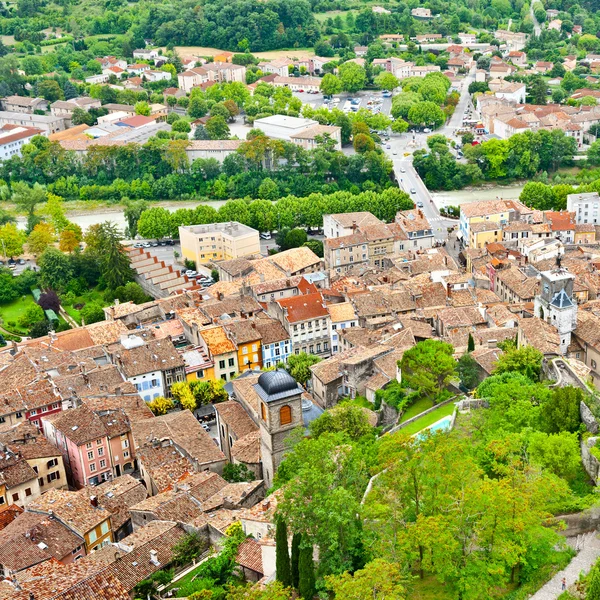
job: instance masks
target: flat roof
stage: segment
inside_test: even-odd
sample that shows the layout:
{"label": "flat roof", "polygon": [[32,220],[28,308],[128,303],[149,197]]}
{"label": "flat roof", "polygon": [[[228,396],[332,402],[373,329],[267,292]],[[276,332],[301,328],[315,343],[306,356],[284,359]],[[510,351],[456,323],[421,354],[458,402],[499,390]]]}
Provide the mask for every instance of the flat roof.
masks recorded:
{"label": "flat roof", "polygon": [[301,127],[311,127],[319,124],[317,121],[311,119],[301,118],[284,115],[274,115],[255,120],[253,125],[269,125],[293,129],[297,129]]}
{"label": "flat roof", "polygon": [[198,225],[184,226],[180,226],[179,230],[185,230],[195,234],[201,234],[219,232],[226,234],[233,237],[240,237],[252,234],[258,235],[258,231],[246,225],[236,222],[228,222],[224,223],[217,223]]}

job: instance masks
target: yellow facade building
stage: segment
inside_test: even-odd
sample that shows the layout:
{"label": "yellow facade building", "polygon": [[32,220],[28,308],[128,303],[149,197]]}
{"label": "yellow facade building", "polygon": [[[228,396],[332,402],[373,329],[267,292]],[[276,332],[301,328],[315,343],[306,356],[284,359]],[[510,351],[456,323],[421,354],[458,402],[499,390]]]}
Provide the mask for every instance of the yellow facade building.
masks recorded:
{"label": "yellow facade building", "polygon": [[262,361],[261,334],[257,327],[255,322],[247,320],[232,322],[224,326],[227,334],[237,347],[238,357],[238,365],[241,372],[251,369],[262,368]]}
{"label": "yellow facade building", "polygon": [[228,260],[260,254],[260,240],[258,231],[238,222],[227,222],[202,225],[186,226],[179,227],[182,257],[191,260],[197,265],[215,261]]}
{"label": "yellow facade building", "polygon": [[502,224],[497,221],[480,221],[476,222],[472,222],[469,227],[470,233],[470,237],[468,246],[471,248],[485,248],[487,244],[498,242],[502,242],[503,234]]}

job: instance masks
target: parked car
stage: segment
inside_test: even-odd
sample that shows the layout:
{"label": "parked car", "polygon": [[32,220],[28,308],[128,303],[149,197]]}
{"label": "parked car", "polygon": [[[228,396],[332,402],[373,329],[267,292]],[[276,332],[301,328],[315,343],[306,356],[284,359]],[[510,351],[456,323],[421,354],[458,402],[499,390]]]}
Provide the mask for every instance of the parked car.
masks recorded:
{"label": "parked car", "polygon": [[400,168],[400,172],[402,173],[406,173],[406,169],[404,168]]}
{"label": "parked car", "polygon": [[271,232],[261,232],[260,234],[260,238],[263,239],[268,240],[272,238]]}
{"label": "parked car", "polygon": [[411,194],[415,194],[417,193],[415,188],[411,188],[410,191]]}
{"label": "parked car", "polygon": [[189,269],[185,271],[185,275],[188,277],[193,277],[197,275],[197,273],[195,270],[191,270]]}
{"label": "parked car", "polygon": [[423,208],[424,205],[422,201],[418,201],[416,204],[417,207],[419,208]]}
{"label": "parked car", "polygon": [[207,432],[210,432],[211,430],[209,426],[205,423],[201,423],[202,428]]}
{"label": "parked car", "polygon": [[21,258],[20,260],[19,258],[18,264],[20,265],[24,265],[26,264],[26,260]]}

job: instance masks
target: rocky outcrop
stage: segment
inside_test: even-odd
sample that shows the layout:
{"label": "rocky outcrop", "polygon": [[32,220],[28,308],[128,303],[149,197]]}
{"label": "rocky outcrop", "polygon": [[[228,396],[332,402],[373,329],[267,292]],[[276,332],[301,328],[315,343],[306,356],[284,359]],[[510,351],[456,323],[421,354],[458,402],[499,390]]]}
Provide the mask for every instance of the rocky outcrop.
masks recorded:
{"label": "rocky outcrop", "polygon": [[594,434],[598,433],[599,427],[598,423],[596,419],[591,411],[584,401],[580,401],[580,413],[581,419],[585,426],[588,432]]}
{"label": "rocky outcrop", "polygon": [[600,461],[593,455],[591,450],[596,444],[599,438],[597,437],[589,437],[591,438],[581,440],[581,456],[583,465],[586,471],[593,481],[595,485],[597,485],[600,472]]}

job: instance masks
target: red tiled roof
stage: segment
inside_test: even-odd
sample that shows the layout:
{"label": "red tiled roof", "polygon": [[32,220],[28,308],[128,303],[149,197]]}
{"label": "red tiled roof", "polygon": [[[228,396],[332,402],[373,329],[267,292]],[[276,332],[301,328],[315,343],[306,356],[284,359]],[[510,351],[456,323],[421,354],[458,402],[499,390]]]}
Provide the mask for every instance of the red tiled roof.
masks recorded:
{"label": "red tiled roof", "polygon": [[263,568],[261,546],[257,541],[251,538],[248,538],[239,546],[236,561],[240,566],[247,568],[258,573],[263,574]]}
{"label": "red tiled roof", "polygon": [[287,317],[289,323],[298,322],[328,316],[328,312],[323,298],[321,293],[313,293],[300,296],[288,298],[276,301],[282,308],[287,311]]}

